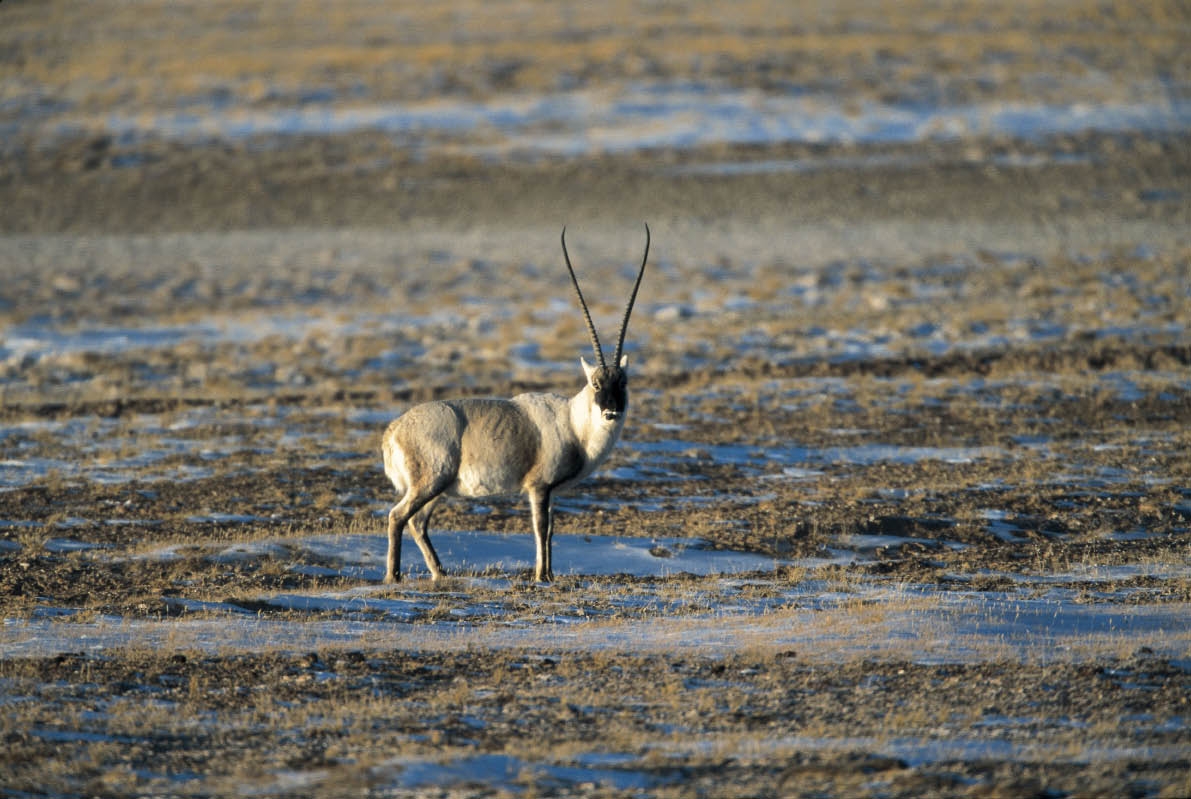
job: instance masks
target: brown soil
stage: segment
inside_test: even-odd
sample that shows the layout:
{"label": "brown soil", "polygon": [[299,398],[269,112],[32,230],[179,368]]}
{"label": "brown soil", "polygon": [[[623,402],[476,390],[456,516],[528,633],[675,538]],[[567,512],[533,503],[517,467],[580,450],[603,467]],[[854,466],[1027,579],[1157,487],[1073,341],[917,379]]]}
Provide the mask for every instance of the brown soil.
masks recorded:
{"label": "brown soil", "polygon": [[[1155,785],[1186,788],[1186,732],[1122,734],[1121,718],[1162,707],[1185,716],[1191,682],[1186,671],[1146,655],[1104,664],[1039,666],[1000,664],[927,666],[910,663],[856,663],[827,668],[804,665],[796,652],[708,659],[656,655],[496,652],[453,654],[343,651],[211,658],[129,651],[104,658],[69,656],[2,666],[11,696],[37,689],[38,704],[15,711],[22,723],[7,728],[3,759],[9,788],[37,791],[50,779],[67,791],[96,795],[125,792],[218,793],[273,785],[272,773],[283,771],[308,775],[296,793],[330,796],[384,789],[404,767],[424,760],[462,764],[491,753],[530,763],[589,752],[594,741],[633,765],[609,767],[591,784],[565,785],[529,768],[511,773],[502,789],[461,784],[446,795],[497,795],[535,789],[559,795],[618,795],[613,774],[630,774],[659,796],[735,793],[753,795],[965,795],[1114,794],[1123,788],[1149,793]],[[1157,764],[1114,761],[1098,765],[1068,758],[1092,742],[1102,747],[1127,746],[1184,754]],[[925,766],[896,754],[897,742],[922,736],[947,755]],[[964,749],[984,741],[990,748],[1020,746],[1031,753],[1024,763],[1006,764],[994,756],[969,759]],[[85,721],[103,707],[102,721]],[[104,734],[116,743],[95,743]]]}

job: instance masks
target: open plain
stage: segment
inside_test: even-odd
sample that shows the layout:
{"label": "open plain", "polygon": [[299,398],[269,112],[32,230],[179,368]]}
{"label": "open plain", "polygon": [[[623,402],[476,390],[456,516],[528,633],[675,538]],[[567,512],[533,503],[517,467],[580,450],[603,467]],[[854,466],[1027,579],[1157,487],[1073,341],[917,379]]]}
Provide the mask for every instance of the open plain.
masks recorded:
{"label": "open plain", "polygon": [[[16,2],[0,11],[0,796],[641,796],[1188,796],[1191,786],[1191,51],[1186,4],[1000,3],[584,3]],[[624,437],[603,470],[556,501],[556,583],[534,584],[528,506],[515,500],[443,505],[431,533],[451,577],[434,585],[407,539],[402,584],[382,587],[385,514],[396,499],[380,468],[380,433],[394,416],[423,399],[579,390],[588,346],[558,247],[562,226],[597,325],[611,339],[640,256],[644,221],[653,229],[653,252],[627,338],[631,402]]]}

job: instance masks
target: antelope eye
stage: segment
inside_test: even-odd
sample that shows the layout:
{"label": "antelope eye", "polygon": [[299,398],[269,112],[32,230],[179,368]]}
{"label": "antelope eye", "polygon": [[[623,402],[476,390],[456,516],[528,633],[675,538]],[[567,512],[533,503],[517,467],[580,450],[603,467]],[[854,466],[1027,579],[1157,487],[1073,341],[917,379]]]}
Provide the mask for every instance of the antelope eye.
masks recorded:
{"label": "antelope eye", "polygon": [[600,391],[602,388],[602,384],[600,380],[596,379],[592,383],[593,388],[597,391]]}

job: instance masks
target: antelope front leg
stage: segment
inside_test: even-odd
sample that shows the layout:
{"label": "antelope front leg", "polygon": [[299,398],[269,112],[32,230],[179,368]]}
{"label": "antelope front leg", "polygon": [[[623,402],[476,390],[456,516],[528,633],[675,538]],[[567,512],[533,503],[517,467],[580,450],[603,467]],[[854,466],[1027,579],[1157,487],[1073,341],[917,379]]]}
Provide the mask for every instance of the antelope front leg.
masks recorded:
{"label": "antelope front leg", "polygon": [[536,554],[535,579],[539,582],[548,583],[553,580],[553,576],[551,560],[552,548],[552,520],[551,497],[549,489],[543,489],[530,494],[532,520],[536,544]]}

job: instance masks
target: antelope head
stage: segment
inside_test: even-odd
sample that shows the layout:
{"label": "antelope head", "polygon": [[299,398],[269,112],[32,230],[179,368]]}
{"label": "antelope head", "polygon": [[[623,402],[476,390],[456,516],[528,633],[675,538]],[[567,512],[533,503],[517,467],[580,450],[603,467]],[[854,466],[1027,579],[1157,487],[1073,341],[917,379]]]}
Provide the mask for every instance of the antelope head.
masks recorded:
{"label": "antelope head", "polygon": [[566,265],[587,325],[596,361],[594,367],[581,357],[581,362],[592,396],[592,402],[605,422],[615,423],[623,419],[627,406],[627,357],[622,354],[627,325],[644,272],[649,252],[650,230],[645,224],[646,238],[644,255],[633,289],[625,309],[620,328],[615,352],[611,366],[606,362],[600,342],[567,252],[564,227],[561,240]]}

